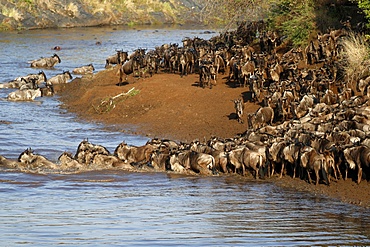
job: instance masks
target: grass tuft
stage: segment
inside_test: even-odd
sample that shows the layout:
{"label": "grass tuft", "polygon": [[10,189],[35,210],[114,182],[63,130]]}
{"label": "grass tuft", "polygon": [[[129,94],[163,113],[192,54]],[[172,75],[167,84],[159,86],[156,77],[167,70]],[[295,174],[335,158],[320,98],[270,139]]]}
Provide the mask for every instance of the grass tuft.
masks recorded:
{"label": "grass tuft", "polygon": [[365,76],[369,74],[370,59],[369,58],[369,48],[367,43],[365,37],[361,35],[350,34],[344,39],[342,43],[343,49],[342,53],[343,59],[342,66],[347,76],[349,81],[357,81]]}

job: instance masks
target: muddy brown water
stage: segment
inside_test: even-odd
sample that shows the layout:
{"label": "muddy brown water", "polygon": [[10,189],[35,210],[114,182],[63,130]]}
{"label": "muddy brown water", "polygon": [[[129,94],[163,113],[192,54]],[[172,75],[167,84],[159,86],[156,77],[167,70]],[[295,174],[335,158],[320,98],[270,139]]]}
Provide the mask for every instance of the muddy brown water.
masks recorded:
{"label": "muddy brown water", "polygon": [[[279,187],[267,181],[242,180],[238,176],[202,177],[184,176],[162,173],[131,173],[120,171],[97,171],[78,174],[26,174],[0,168],[0,237],[2,246],[24,245],[29,246],[49,246],[54,245],[77,246],[89,245],[150,246],[182,245],[207,246],[241,246],[370,245],[370,210],[321,196]],[[118,49],[132,51],[137,48],[151,49],[164,43],[180,43],[185,36],[209,38],[216,34],[206,30],[186,27],[149,27],[132,29],[107,27],[103,28],[87,28],[40,30],[0,33],[0,82],[5,82],[20,76],[40,71],[29,67],[28,61],[57,53],[63,61],[53,69],[44,71],[48,77],[92,62],[97,71],[104,69],[105,58]],[[128,135],[106,126],[78,121],[73,115],[61,109],[58,98],[41,98],[33,102],[9,102],[4,99],[11,89],[0,89],[0,154],[10,158],[15,158],[28,147],[54,161],[64,151],[75,152],[79,143],[84,139],[105,146],[112,152],[121,141],[134,145],[141,145],[148,141],[146,137]],[[51,49],[56,46],[62,47],[58,52]]]}

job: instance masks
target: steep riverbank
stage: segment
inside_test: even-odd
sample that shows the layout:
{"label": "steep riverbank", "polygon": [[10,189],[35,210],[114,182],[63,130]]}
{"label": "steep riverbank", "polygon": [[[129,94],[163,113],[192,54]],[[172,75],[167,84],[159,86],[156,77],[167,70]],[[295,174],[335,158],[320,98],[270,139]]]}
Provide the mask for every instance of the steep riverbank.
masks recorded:
{"label": "steep riverbank", "polygon": [[104,1],[86,0],[60,1],[38,1],[34,0],[22,1],[12,1],[0,0],[0,30],[32,29],[39,28],[74,27],[79,27],[109,25],[128,25],[159,24],[172,24],[201,23],[201,17],[200,13],[203,7],[202,2],[190,0],[182,1],[167,1],[163,0],[145,1]]}
{"label": "steep riverbank", "polygon": [[[93,76],[75,80],[68,84],[61,86],[58,90],[63,107],[76,114],[81,118],[90,121],[103,123],[109,126],[113,126],[121,131],[143,135],[153,138],[167,138],[178,141],[188,142],[196,139],[203,140],[212,136],[227,138],[233,137],[237,134],[243,132],[247,129],[247,124],[239,124],[235,118],[232,100],[240,96],[246,90],[242,88],[234,88],[226,83],[224,76],[220,76],[215,87],[211,89],[197,87],[198,76],[192,75],[181,77],[177,74],[160,73],[148,78],[142,79],[128,78],[129,84],[121,86],[116,85],[118,81],[117,67],[97,73]],[[333,181],[330,186],[322,184],[316,186],[305,181],[286,176],[281,179],[276,177],[268,179],[284,187],[318,195],[322,195],[365,207],[370,207],[370,184],[364,180],[359,186],[352,179]],[[128,96],[117,97],[111,104],[106,104],[111,97],[127,92],[134,88]],[[254,112],[259,106],[252,103],[247,103],[246,112]]]}

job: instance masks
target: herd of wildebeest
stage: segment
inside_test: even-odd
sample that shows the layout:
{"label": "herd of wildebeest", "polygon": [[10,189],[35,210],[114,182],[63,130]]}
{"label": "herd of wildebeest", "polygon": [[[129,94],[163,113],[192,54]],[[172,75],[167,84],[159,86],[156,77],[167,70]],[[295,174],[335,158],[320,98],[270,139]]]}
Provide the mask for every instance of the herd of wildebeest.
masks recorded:
{"label": "herd of wildebeest", "polygon": [[[370,73],[363,73],[363,77],[355,80],[346,77],[343,67],[343,41],[351,33],[346,28],[329,31],[312,39],[306,47],[291,48],[284,39],[275,32],[265,31],[265,24],[261,22],[240,23],[236,30],[225,32],[208,40],[197,38],[184,38],[182,47],[177,44],[166,44],[149,51],[140,48],[129,54],[121,50],[106,59],[106,67],[119,66],[120,74],[118,84],[127,82],[127,76],[131,74],[137,77],[151,76],[157,73],[178,73],[181,77],[191,73],[199,73],[199,86],[204,88],[216,86],[218,76],[226,77],[228,82],[235,87],[246,87],[246,93],[234,101],[236,120],[230,124],[242,123],[247,119],[248,129],[237,136],[226,139],[215,137],[203,141],[195,140],[190,143],[177,142],[172,140],[152,139],[142,146],[135,146],[121,142],[112,153],[104,147],[85,140],[80,143],[75,154],[64,152],[55,163],[29,149],[22,152],[16,161],[0,156],[0,164],[6,167],[31,172],[49,171],[53,172],[77,172],[100,169],[123,169],[133,171],[155,171],[210,175],[229,173],[244,175],[249,171],[256,179],[284,175],[304,179],[311,183],[311,175],[315,177],[315,184],[322,183],[329,185],[331,181],[350,178],[359,183],[363,177],[368,179],[370,175],[370,106],[368,108]],[[255,113],[244,115],[244,106],[246,101],[251,101],[261,106]],[[39,85],[40,76],[32,80],[21,79],[16,83]],[[41,62],[54,64],[61,60],[55,55],[50,60]],[[40,62],[33,61],[31,66],[44,67]],[[44,76],[47,88],[55,82],[49,83]]]}

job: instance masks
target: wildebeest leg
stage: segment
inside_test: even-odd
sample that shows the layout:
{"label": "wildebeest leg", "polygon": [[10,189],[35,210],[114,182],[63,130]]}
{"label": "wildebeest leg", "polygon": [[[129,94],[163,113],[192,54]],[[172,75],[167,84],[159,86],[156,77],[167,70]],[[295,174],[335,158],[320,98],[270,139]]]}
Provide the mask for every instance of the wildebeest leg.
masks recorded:
{"label": "wildebeest leg", "polygon": [[333,169],[334,176],[336,180],[338,180],[337,169],[336,168],[336,164],[334,164]]}
{"label": "wildebeest leg", "polygon": [[321,168],[322,175],[324,179],[326,184],[329,185],[330,185],[330,177],[328,173],[325,169],[326,168]]}
{"label": "wildebeest leg", "polygon": [[119,71],[120,72],[119,75],[120,73],[119,82],[120,83],[122,83],[122,80],[123,72],[121,67]]}
{"label": "wildebeest leg", "polygon": [[255,171],[255,179],[259,179],[259,169],[258,167]]}
{"label": "wildebeest leg", "polygon": [[315,185],[318,185],[319,183],[320,176],[319,175],[319,170],[317,169],[315,169],[316,181]]}
{"label": "wildebeest leg", "polygon": [[285,167],[285,162],[282,162],[280,176],[279,178],[282,178]]}
{"label": "wildebeest leg", "polygon": [[345,175],[344,180],[347,180],[348,172],[348,165],[346,162],[345,167]]}
{"label": "wildebeest leg", "polygon": [[309,182],[311,185],[312,182],[309,169],[307,167],[306,169],[307,173]]}
{"label": "wildebeest leg", "polygon": [[295,179],[296,171],[298,165],[297,162],[294,162],[293,169],[293,179]]}
{"label": "wildebeest leg", "polygon": [[358,169],[358,175],[357,184],[360,184],[362,177],[362,169],[359,164]]}
{"label": "wildebeest leg", "polygon": [[337,174],[338,178],[336,178],[337,180],[342,178],[343,180],[343,175],[341,173],[339,166],[340,166],[340,162],[337,162],[334,167],[336,168],[334,170],[338,171],[334,173]]}
{"label": "wildebeest leg", "polygon": [[275,169],[275,161],[271,161],[270,163],[271,165],[269,167],[270,171],[268,171],[269,175],[269,177],[272,177],[274,175]]}

